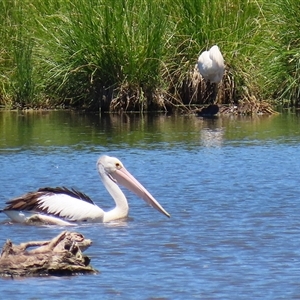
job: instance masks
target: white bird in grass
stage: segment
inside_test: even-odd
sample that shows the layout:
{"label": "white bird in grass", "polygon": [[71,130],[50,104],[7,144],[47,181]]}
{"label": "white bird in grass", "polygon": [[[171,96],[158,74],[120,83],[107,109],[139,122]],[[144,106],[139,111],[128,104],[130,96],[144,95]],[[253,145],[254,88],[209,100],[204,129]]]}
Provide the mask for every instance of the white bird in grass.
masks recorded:
{"label": "white bird in grass", "polygon": [[216,44],[209,49],[209,51],[205,51],[201,53],[198,59],[198,67],[199,71],[202,76],[206,81],[210,81],[210,83],[217,83],[217,84],[221,81],[224,74],[224,60],[219,48]]}
{"label": "white bird in grass", "polygon": [[206,82],[206,89],[204,95],[204,102],[207,98],[209,101],[209,106],[203,108],[198,114],[200,116],[213,116],[217,114],[219,110],[219,108],[215,101],[217,97],[218,89],[218,83],[222,80],[224,73],[225,66],[224,65],[224,60],[219,48],[216,44],[209,49],[209,51],[205,51],[201,53],[198,59],[198,64],[197,64],[199,72]]}
{"label": "white bird in grass", "polygon": [[14,221],[21,223],[40,223],[62,225],[69,225],[78,222],[96,223],[97,222],[108,222],[128,217],[129,208],[127,200],[125,196],[118,185],[119,184],[130,190],[160,212],[170,218],[169,214],[158,202],[126,169],[120,160],[114,157],[104,155],[99,158],[97,162],[97,168],[103,184],[115,201],[116,206],[112,209],[106,212],[99,207],[86,195],[74,189],[60,188],[42,188],[34,192],[30,192],[24,195],[8,201],[6,207],[0,211],[4,213]]}

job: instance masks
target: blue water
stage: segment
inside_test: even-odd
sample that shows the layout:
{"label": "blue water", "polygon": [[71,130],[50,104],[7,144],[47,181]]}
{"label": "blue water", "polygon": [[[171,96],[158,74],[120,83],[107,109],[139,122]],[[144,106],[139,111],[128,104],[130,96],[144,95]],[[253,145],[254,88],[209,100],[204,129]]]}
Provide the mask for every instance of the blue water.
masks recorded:
{"label": "blue water", "polygon": [[[269,118],[223,118],[216,120],[204,120],[194,117],[171,117],[161,116],[150,119],[131,117],[125,121],[115,116],[116,123],[104,127],[102,120],[82,121],[81,126],[73,126],[67,115],[63,117],[64,122],[48,119],[49,127],[42,132],[31,124],[31,135],[20,140],[20,135],[4,133],[0,139],[1,171],[0,206],[4,206],[6,200],[43,186],[61,186],[76,187],[91,196],[98,205],[108,210],[113,204],[112,200],[103,188],[95,168],[97,157],[104,153],[119,157],[126,167],[155,197],[171,215],[170,220],[125,190],[130,206],[130,218],[125,222],[78,226],[71,228],[93,240],[93,244],[85,253],[91,257],[91,265],[101,272],[96,275],[15,279],[0,279],[0,299],[231,299],[300,299],[300,218],[299,177],[300,128],[298,115],[283,115]],[[0,245],[9,237],[16,244],[24,241],[50,239],[66,228],[53,226],[43,226],[39,227],[10,224],[4,215],[0,215]],[[59,140],[59,135],[67,136]]]}

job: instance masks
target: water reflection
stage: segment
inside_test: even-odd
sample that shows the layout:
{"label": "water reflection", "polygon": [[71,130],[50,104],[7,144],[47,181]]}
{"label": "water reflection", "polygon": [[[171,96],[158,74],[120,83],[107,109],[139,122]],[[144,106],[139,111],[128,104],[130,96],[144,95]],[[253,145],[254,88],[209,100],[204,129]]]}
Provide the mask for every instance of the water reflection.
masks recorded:
{"label": "water reflection", "polygon": [[224,139],[224,130],[223,128],[213,129],[207,128],[203,128],[201,131],[201,136],[200,134],[201,140],[201,145],[203,145],[205,147],[220,147],[223,145]]}
{"label": "water reflection", "polygon": [[205,147],[220,147],[222,146],[224,142],[225,128],[224,128],[222,123],[223,123],[221,118],[214,118],[210,119],[206,119],[200,131],[200,135],[201,145]]}
{"label": "water reflection", "polygon": [[199,146],[199,138],[201,146],[210,147],[221,147],[225,141],[236,140],[262,140],[286,138],[290,136],[299,136],[299,119],[295,119],[294,115],[283,115],[268,117],[225,117],[213,119],[204,119],[193,116],[183,116],[177,115],[173,116],[157,115],[127,114],[118,115],[112,114],[100,115],[96,113],[87,113],[63,111],[12,112],[6,111],[0,111],[0,118],[1,131],[0,136],[0,149],[9,151],[13,149],[22,149],[32,146],[50,147],[57,146],[73,146],[85,148],[90,145],[100,145],[104,146],[113,145],[125,145],[138,146],[144,148],[155,145],[159,145],[173,147],[177,145],[185,146]]}

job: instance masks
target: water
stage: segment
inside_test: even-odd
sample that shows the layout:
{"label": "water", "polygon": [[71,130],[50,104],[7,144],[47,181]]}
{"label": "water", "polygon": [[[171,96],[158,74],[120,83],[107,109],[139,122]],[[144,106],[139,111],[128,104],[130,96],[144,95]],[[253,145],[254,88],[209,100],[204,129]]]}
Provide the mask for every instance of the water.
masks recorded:
{"label": "water", "polygon": [[[16,280],[0,279],[0,294],[3,299],[138,299],[300,299],[300,211],[299,188],[300,169],[298,160],[300,148],[300,117],[294,114],[283,114],[271,117],[245,118],[230,117],[208,120],[185,116],[108,116],[100,118],[96,115],[62,112],[30,113],[0,112],[1,135],[0,139],[1,171],[0,204],[2,208],[6,200],[42,186],[65,186],[78,188],[92,197],[101,207],[108,209],[114,204],[99,180],[95,166],[98,156],[104,153],[119,157],[128,169],[155,197],[173,217],[168,219],[125,190],[130,206],[130,218],[125,222],[79,226],[72,228],[93,240],[93,244],[85,253],[92,258],[91,265],[101,272],[97,275],[67,277],[29,278]],[[39,227],[8,224],[6,216],[0,215],[0,245],[9,237],[15,243],[31,240],[51,239],[66,228],[60,227]]]}

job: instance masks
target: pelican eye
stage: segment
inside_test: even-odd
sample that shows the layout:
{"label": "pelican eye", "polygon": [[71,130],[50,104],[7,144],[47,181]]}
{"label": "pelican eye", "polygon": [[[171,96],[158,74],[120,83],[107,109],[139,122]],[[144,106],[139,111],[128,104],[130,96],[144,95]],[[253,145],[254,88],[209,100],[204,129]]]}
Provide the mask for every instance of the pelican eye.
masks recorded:
{"label": "pelican eye", "polygon": [[115,165],[117,169],[121,169],[122,167],[122,166],[118,161]]}

